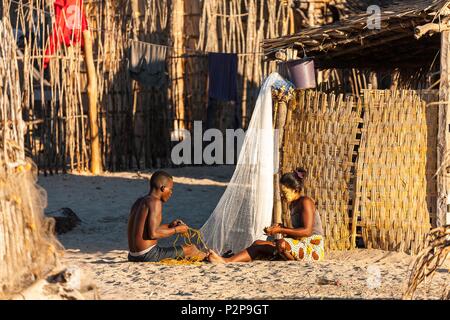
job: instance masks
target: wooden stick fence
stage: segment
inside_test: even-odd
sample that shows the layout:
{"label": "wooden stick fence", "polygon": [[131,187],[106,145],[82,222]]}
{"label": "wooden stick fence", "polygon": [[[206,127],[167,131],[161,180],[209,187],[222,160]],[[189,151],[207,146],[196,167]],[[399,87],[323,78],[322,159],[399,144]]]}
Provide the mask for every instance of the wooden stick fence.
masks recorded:
{"label": "wooden stick fence", "polygon": [[[43,0],[34,0],[25,4],[12,4],[5,14],[15,21],[17,28],[23,31],[26,36],[22,48],[24,53],[21,63],[21,72],[24,76],[20,84],[24,89],[23,98],[24,117],[29,124],[25,139],[27,150],[45,174],[76,170],[83,171],[89,169],[91,150],[90,128],[86,117],[88,113],[87,84],[86,67],[80,46],[62,47],[59,52],[52,56],[48,70],[43,71],[42,64],[43,53],[51,30],[51,19],[54,14],[52,6],[46,6]],[[130,19],[130,8],[127,0],[108,1],[102,2],[86,0],[84,3],[93,38],[94,60],[97,76],[98,100],[98,122],[102,165],[109,170],[116,170],[142,166],[151,167],[168,164],[168,150],[170,146],[169,133],[171,129],[167,92],[162,93],[152,88],[143,88],[138,85],[131,86],[127,65],[128,59]],[[170,6],[168,1],[160,1],[140,2],[142,10],[140,40],[167,44],[168,34],[168,27],[167,23]],[[37,68],[40,78],[36,79],[32,77],[34,70],[33,66]],[[132,104],[134,92],[137,94],[137,105]],[[35,24],[40,28],[32,28]],[[166,139],[160,140],[165,135]]]}
{"label": "wooden stick fence", "polygon": [[[275,69],[275,62],[264,62],[258,43],[264,38],[272,38],[287,34],[293,29],[293,24],[300,28],[308,24],[311,19],[306,15],[298,17],[299,12],[306,13],[309,9],[303,5],[292,20],[292,9],[289,1],[277,0],[264,1],[260,0],[211,0],[207,1],[187,0],[177,2],[184,3],[183,24],[177,24],[178,29],[183,31],[183,36],[177,40],[182,48],[174,44],[174,25],[170,24],[174,0],[113,0],[103,1],[85,0],[84,5],[92,35],[94,62],[97,75],[99,140],[102,166],[107,170],[123,170],[133,168],[170,166],[171,130],[178,128],[192,129],[193,120],[205,120],[207,104],[208,76],[207,51],[220,52],[233,52],[238,54],[238,93],[241,98],[243,128],[248,124],[262,78]],[[47,5],[45,0],[4,2],[4,16],[12,20],[16,29],[24,33],[23,38],[19,39],[20,33],[15,34],[23,54],[20,59],[21,87],[23,91],[23,112],[28,130],[25,136],[25,144],[27,151],[44,174],[72,171],[84,171],[90,168],[91,150],[90,125],[88,120],[87,73],[82,49],[78,45],[61,49],[51,55],[49,69],[43,70],[42,62],[55,15],[53,7]],[[135,81],[131,81],[128,70],[128,55],[131,39],[169,46],[167,62],[167,80],[158,88],[147,88]],[[325,13],[325,6],[314,6],[316,16],[321,9]],[[333,79],[339,77],[336,72]]]}

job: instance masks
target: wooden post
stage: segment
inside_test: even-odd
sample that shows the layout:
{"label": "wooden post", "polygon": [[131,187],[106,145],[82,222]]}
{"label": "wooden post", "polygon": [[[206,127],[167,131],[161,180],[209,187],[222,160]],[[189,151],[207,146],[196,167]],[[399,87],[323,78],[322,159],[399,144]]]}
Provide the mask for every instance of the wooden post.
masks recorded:
{"label": "wooden post", "polygon": [[390,90],[394,90],[392,91],[398,90],[399,83],[400,77],[400,70],[398,69],[396,69],[392,71],[391,76],[391,83]]}
{"label": "wooden post", "polygon": [[291,5],[289,8],[289,19],[290,23],[289,32],[290,34],[294,34],[295,32],[295,25],[294,10]]}
{"label": "wooden post", "polygon": [[182,57],[184,53],[184,37],[183,33],[184,27],[184,0],[173,0],[172,4],[171,31],[171,42],[173,47],[172,56],[170,60],[171,90],[172,103],[175,113],[174,126],[175,132],[179,133],[179,130],[185,128],[185,115],[184,92],[184,62]]}
{"label": "wooden post", "polygon": [[370,71],[370,80],[371,88],[375,90],[379,89],[378,88],[378,76],[376,71],[372,71],[371,73]]}
{"label": "wooden post", "polygon": [[[244,59],[243,80],[243,84],[241,110],[242,128],[246,128],[249,123],[249,117],[247,108],[249,95],[248,92],[248,88],[251,81],[253,69],[252,59],[247,55],[241,59]],[[249,53],[250,52],[255,51],[255,36],[256,38],[254,27],[253,27],[257,22],[257,11],[256,4],[254,0],[248,2],[248,17],[246,34],[245,39],[246,39],[245,46],[245,52]]]}
{"label": "wooden post", "polygon": [[[136,144],[135,139],[134,133],[136,122],[135,120],[136,118],[137,107],[138,101],[139,85],[137,81],[133,79],[130,79],[130,86],[132,94],[132,113],[131,120],[130,143],[130,150],[134,150]],[[132,32],[134,42],[135,41],[139,40],[140,22],[139,0],[131,0],[131,9],[133,25]],[[130,160],[129,161],[132,165],[132,157],[133,151],[131,151],[129,155]],[[136,163],[139,167],[139,159],[136,159]]]}
{"label": "wooden post", "polygon": [[88,83],[87,90],[89,104],[88,106],[89,112],[88,112],[90,127],[91,149],[91,156],[90,169],[94,176],[102,172],[101,156],[100,155],[99,132],[97,120],[98,113],[97,112],[97,79],[93,56],[92,42],[90,30],[83,31],[84,47],[85,59],[87,70]]}
{"label": "wooden post", "polygon": [[140,18],[139,5],[138,0],[131,0],[131,8],[132,14],[133,28],[132,32],[134,41],[135,40],[138,40],[139,29],[140,27]]}
{"label": "wooden post", "polygon": [[282,161],[283,145],[284,129],[286,121],[287,115],[287,103],[286,98],[282,97],[278,102],[277,114],[275,115],[274,124],[275,122],[274,128],[278,134],[277,140],[278,148],[278,163],[279,169],[274,175],[274,194],[273,217],[273,223],[283,223],[282,214],[282,204],[280,190],[280,173],[282,169]]}
{"label": "wooden post", "polygon": [[446,177],[448,171],[447,167],[441,168],[446,162],[445,156],[450,150],[450,136],[449,132],[450,120],[450,114],[449,110],[450,102],[450,73],[450,31],[442,31],[441,36],[440,81],[439,98],[440,102],[439,107],[439,119],[437,149],[437,166],[440,170],[437,176],[437,212],[436,223],[438,227],[449,223],[450,217],[447,211],[447,203],[449,184],[449,178]]}
{"label": "wooden post", "polygon": [[315,25],[315,3],[311,1],[308,6],[308,13],[309,25],[310,27],[314,27]]}

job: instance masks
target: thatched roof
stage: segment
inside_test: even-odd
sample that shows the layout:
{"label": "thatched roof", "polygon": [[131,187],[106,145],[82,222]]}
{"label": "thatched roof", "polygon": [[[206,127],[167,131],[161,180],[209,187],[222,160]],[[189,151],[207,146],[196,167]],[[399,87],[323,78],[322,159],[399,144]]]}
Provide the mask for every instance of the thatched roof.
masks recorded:
{"label": "thatched roof", "polygon": [[[269,58],[274,59],[277,51],[289,48],[297,49],[299,56],[303,56],[303,51],[310,57],[314,57],[318,67],[392,67],[397,66],[402,67],[425,65],[434,59],[439,49],[440,40],[438,35],[421,37],[419,41],[415,39],[415,27],[439,20],[443,13],[448,14],[445,9],[449,6],[450,1],[446,0],[384,0],[374,1],[352,0],[354,14],[336,23],[315,28],[309,28],[296,34],[263,41],[263,50]],[[374,3],[379,4],[381,8],[381,28],[373,30],[367,28],[367,22],[370,15],[364,11],[357,12]]]}
{"label": "thatched roof", "polygon": [[376,5],[382,7],[380,8],[385,8],[391,6],[396,2],[408,2],[408,0],[404,1],[398,0],[399,1],[391,0],[346,0],[345,3],[345,9],[350,12],[356,13],[360,13],[365,12],[369,5]]}

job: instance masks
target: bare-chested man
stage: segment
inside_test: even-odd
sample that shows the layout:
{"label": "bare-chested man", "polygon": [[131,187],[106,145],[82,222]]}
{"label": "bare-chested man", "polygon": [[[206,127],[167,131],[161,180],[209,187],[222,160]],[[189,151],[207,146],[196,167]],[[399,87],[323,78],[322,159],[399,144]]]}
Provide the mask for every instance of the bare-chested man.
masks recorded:
{"label": "bare-chested man", "polygon": [[160,247],[157,243],[159,239],[166,238],[176,234],[183,234],[187,232],[189,227],[180,220],[175,220],[169,224],[161,224],[162,218],[162,210],[163,204],[169,200],[173,191],[173,179],[169,174],[163,171],[156,171],[151,177],[149,194],[136,200],[131,209],[128,225],[128,239],[129,251],[128,260],[134,262],[156,262],[168,258],[189,258],[194,257],[202,259],[205,257],[205,253],[197,249],[196,245],[188,245],[173,247]]}

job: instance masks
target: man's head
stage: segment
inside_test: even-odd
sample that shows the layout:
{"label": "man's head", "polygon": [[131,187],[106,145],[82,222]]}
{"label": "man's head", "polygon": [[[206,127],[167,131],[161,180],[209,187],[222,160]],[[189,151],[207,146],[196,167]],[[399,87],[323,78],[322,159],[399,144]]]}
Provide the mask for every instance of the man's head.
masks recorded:
{"label": "man's head", "polygon": [[166,172],[161,170],[158,170],[152,174],[150,181],[150,192],[155,192],[159,194],[161,198],[162,201],[164,202],[168,201],[172,194],[173,186],[173,177]]}

